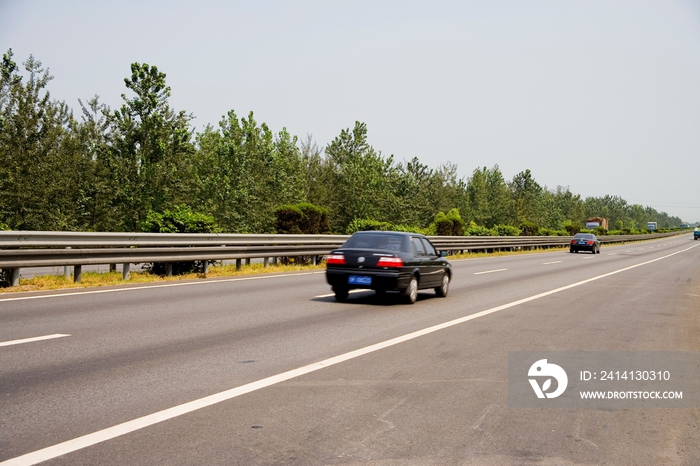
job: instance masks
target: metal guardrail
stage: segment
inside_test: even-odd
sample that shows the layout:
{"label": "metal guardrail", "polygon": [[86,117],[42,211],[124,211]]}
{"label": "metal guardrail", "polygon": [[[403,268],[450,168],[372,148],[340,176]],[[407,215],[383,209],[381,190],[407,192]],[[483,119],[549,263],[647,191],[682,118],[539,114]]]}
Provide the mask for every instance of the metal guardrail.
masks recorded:
{"label": "metal guardrail", "polygon": [[[74,281],[81,281],[81,266],[99,264],[122,264],[123,279],[129,279],[129,264],[149,262],[204,261],[206,270],[207,260],[234,260],[240,269],[242,259],[264,258],[266,266],[271,258],[309,256],[315,259],[342,245],[349,236],[345,235],[317,235],[173,234],[151,233],[95,233],[73,232],[17,231],[0,231],[0,269],[10,269],[10,283],[15,287],[19,282],[19,269],[25,267],[58,266],[74,266]],[[437,236],[429,238],[437,248],[451,252],[485,251],[561,247],[567,246],[571,239],[567,236],[499,237],[452,237]],[[608,236],[599,237],[602,243],[623,242],[656,238],[678,234],[670,233],[642,235]]]}

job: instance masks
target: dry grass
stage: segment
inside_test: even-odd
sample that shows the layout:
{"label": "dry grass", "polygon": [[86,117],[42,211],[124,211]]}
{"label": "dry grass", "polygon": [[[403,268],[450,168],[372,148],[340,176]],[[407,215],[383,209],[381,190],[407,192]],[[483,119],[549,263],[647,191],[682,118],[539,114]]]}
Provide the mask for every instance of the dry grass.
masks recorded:
{"label": "dry grass", "polygon": [[122,280],[122,272],[82,272],[82,283],[74,283],[72,278],[67,278],[63,275],[46,275],[29,278],[22,278],[18,287],[12,287],[0,288],[0,293],[53,290],[62,289],[121,285],[139,283],[150,283],[200,279],[218,277],[230,277],[261,274],[316,270],[321,270],[325,268],[325,264],[314,265],[276,265],[270,264],[266,269],[262,263],[241,266],[241,270],[236,270],[235,264],[220,266],[210,266],[207,274],[193,273],[168,277],[160,276],[146,272],[130,272],[130,280]]}

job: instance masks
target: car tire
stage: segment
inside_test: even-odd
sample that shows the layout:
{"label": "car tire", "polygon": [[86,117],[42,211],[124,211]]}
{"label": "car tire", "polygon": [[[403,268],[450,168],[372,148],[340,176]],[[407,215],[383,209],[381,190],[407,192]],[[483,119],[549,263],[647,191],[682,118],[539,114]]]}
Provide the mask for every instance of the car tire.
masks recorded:
{"label": "car tire", "polygon": [[335,287],[333,289],[335,296],[336,301],[341,302],[346,302],[348,297],[349,291],[347,288]]}
{"label": "car tire", "polygon": [[412,276],[407,287],[403,292],[403,296],[408,304],[412,304],[416,302],[418,293],[418,281],[416,276]]}
{"label": "car tire", "polygon": [[569,252],[571,253],[574,253],[574,249],[572,248],[571,247]]}
{"label": "car tire", "polygon": [[446,297],[448,293],[449,289],[450,279],[449,275],[446,272],[443,276],[441,286],[435,288],[435,292],[438,297]]}

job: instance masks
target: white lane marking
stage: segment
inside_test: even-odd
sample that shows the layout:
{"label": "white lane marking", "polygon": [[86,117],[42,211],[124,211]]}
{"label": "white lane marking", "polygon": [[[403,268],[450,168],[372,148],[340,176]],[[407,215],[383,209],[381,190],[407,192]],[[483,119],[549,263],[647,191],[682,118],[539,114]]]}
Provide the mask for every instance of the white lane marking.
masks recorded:
{"label": "white lane marking", "polygon": [[617,255],[617,253],[608,253],[608,255]]}
{"label": "white lane marking", "polygon": [[504,268],[502,269],[498,269],[486,271],[478,272],[472,274],[476,275],[485,274],[499,272],[503,271],[507,271],[509,269]]}
{"label": "white lane marking", "polygon": [[552,261],[554,262],[549,262],[543,263],[543,265],[547,265],[560,263],[563,261]]}
{"label": "white lane marking", "polygon": [[15,345],[46,340],[67,337],[72,335],[66,334],[51,334],[53,335],[48,335],[17,340],[2,342],[0,342],[0,347],[7,346]]}
{"label": "white lane marking", "polygon": [[255,391],[378,351],[408,341],[485,316],[558,293],[635,268],[662,260],[692,249],[697,246],[691,247],[657,258],[610,272],[548,291],[433,326],[385,341],[269,377],[186,403],[129,421],[58,444],[1,462],[0,466],[27,466],[37,464],[124,435],[240,396]]}
{"label": "white lane marking", "polygon": [[[365,289],[353,289],[355,290],[350,290],[349,293],[357,293],[371,291],[373,290]],[[333,293],[330,294],[327,294],[315,296],[314,298],[321,298],[332,297],[336,295]]]}
{"label": "white lane marking", "polygon": [[267,279],[325,273],[325,271],[318,271],[316,272],[307,272],[291,274],[267,275],[248,277],[239,277],[227,279],[223,279],[189,282],[182,282],[152,285],[136,286],[112,289],[71,292],[56,294],[32,296],[26,296],[7,298],[0,298],[0,302],[50,298],[71,296],[92,294],[107,293],[148,289],[172,287],[201,285],[240,281]]}
{"label": "white lane marking", "polygon": [[686,295],[696,297],[700,297],[700,295],[696,294],[688,293],[686,293]]}

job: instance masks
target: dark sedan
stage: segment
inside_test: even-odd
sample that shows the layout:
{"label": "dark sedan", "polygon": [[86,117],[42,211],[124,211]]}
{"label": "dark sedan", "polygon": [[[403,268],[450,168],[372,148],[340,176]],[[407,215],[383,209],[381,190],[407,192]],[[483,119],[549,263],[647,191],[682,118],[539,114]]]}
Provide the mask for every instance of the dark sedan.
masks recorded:
{"label": "dark sedan", "polygon": [[367,231],[354,233],[339,249],[333,250],[327,258],[326,279],[331,286],[337,300],[342,302],[346,300],[351,289],[373,289],[378,295],[390,291],[399,291],[407,302],[412,304],[416,301],[419,289],[434,289],[437,295],[443,297],[447,295],[451,278],[451,264],[445,257],[445,253],[439,253],[425,236],[417,234],[398,232]]}
{"label": "dark sedan", "polygon": [[577,233],[572,239],[570,243],[570,253],[578,252],[580,250],[593,252],[591,253],[595,254],[600,254],[600,242],[594,234],[584,233]]}

